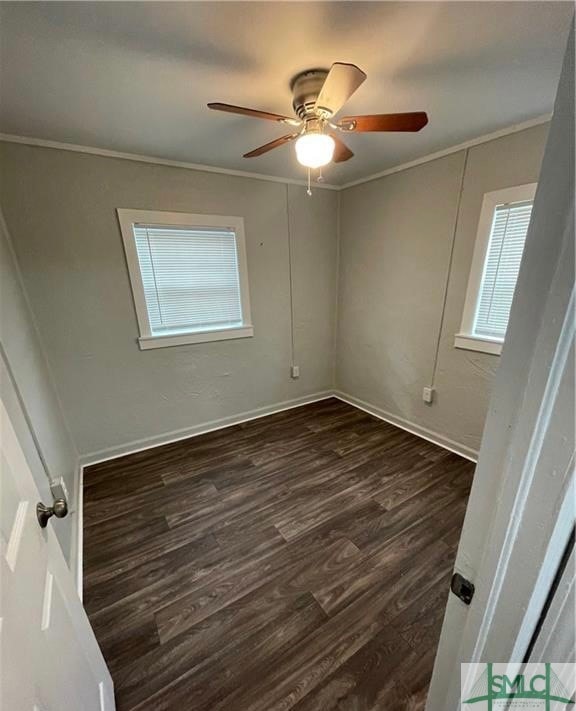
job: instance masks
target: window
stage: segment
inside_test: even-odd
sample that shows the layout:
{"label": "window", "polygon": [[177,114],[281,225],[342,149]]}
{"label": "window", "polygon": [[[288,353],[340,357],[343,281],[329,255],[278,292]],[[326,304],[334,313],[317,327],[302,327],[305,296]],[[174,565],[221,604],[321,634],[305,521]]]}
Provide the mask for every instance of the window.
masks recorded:
{"label": "window", "polygon": [[460,333],[455,336],[455,346],[499,355],[503,344],[530,219],[536,184],[528,184],[485,194],[479,224]]}
{"label": "window", "polygon": [[141,349],[249,337],[253,335],[250,313],[243,225],[243,218],[117,209],[123,239],[140,332],[139,344]]}

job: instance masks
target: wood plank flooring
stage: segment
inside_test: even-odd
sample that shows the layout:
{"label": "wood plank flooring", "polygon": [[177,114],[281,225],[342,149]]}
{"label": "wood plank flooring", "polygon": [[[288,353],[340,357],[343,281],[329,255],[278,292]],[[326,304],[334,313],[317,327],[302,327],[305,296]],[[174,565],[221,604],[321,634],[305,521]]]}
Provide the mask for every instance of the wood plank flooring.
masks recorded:
{"label": "wood plank flooring", "polygon": [[114,679],[118,711],[377,711],[423,710],[442,620],[455,553],[473,473],[472,463],[337,400],[330,399],[90,467],[84,480],[84,603]]}

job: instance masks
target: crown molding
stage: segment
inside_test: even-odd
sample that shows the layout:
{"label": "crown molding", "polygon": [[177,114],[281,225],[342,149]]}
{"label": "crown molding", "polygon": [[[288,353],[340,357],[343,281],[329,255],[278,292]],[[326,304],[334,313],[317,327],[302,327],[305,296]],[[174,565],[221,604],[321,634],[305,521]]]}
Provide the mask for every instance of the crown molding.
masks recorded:
{"label": "crown molding", "polygon": [[[221,174],[292,185],[307,187],[307,181],[292,179],[240,170],[236,170],[148,156],[37,138],[0,133],[0,141],[63,150],[111,158],[120,159],[197,171]],[[549,122],[553,114],[548,113],[476,138],[392,167],[380,172],[341,185],[314,183],[314,189],[340,191],[382,178],[478,145],[485,143]]]}
{"label": "crown molding", "polygon": [[[203,172],[207,172],[292,185],[307,187],[307,181],[280,177],[246,171],[230,169],[206,165],[160,158],[156,157],[81,145],[11,134],[0,133],[0,141],[52,149],[56,149],[99,156],[178,168]],[[340,186],[324,183],[313,183],[314,189],[340,190]]]}
{"label": "crown molding", "polygon": [[439,151],[423,156],[412,161],[395,166],[385,170],[338,186],[339,190],[344,190],[353,187],[423,164],[469,148],[501,138],[548,122],[552,119],[552,113],[548,113],[520,123],[515,124],[491,133],[483,135],[467,141]]}

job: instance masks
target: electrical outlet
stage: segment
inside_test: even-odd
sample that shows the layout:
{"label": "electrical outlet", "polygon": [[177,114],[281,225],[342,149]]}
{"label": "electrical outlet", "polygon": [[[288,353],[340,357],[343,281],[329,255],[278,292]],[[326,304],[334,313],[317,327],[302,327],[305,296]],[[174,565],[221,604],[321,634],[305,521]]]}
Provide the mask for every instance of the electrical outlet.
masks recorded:
{"label": "electrical outlet", "polygon": [[423,388],[423,392],[422,397],[423,397],[423,401],[429,404],[433,402],[434,394],[434,388],[429,386],[427,386]]}
{"label": "electrical outlet", "polygon": [[292,365],[291,368],[291,375],[292,379],[297,379],[300,377],[300,373],[299,366],[297,365]]}

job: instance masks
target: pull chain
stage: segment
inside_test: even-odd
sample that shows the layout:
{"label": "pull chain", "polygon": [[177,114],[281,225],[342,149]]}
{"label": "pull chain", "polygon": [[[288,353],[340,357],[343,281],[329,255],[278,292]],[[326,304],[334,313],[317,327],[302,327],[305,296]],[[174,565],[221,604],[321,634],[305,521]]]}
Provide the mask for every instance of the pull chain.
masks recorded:
{"label": "pull chain", "polygon": [[308,180],[307,195],[310,196],[312,195],[311,186],[311,170],[312,169],[308,168]]}

